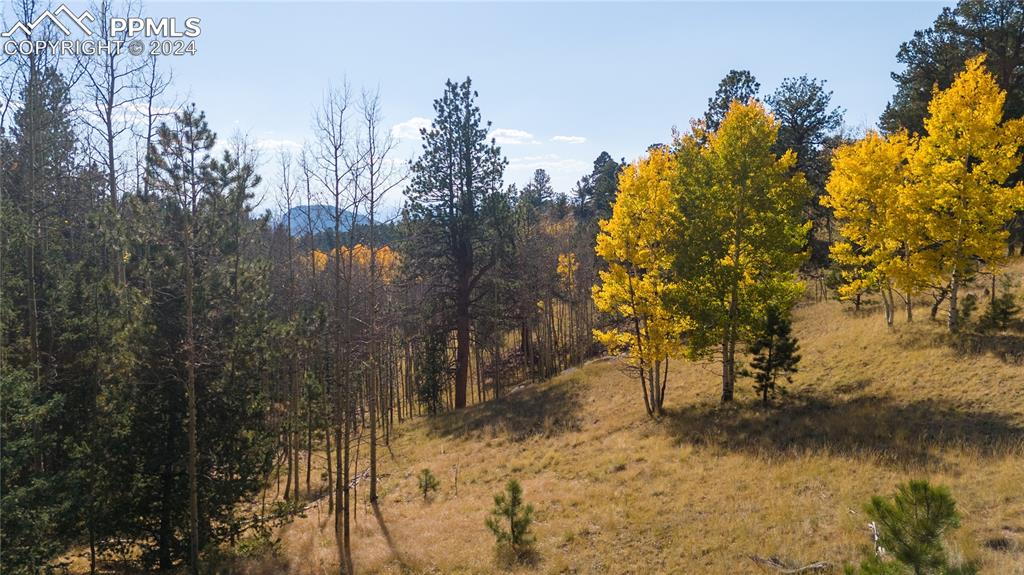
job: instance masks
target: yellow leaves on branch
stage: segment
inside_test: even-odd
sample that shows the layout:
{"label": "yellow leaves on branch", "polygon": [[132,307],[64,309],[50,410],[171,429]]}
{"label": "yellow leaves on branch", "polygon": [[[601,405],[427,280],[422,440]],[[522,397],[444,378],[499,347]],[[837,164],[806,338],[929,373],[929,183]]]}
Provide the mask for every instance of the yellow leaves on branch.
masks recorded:
{"label": "yellow leaves on branch", "polygon": [[1003,108],[1006,95],[985,67],[983,55],[967,61],[965,71],[959,73],[948,90],[936,92],[929,106],[929,114],[924,123],[927,135],[923,137],[909,164],[912,181],[907,199],[912,208],[926,214],[921,223],[924,233],[939,245],[937,259],[942,271],[963,270],[974,258],[990,264],[999,262],[1006,254],[1004,225],[1024,203],[1024,182],[1010,188],[1003,185],[1021,164],[1020,150],[1024,145],[1024,118],[1003,122]]}
{"label": "yellow leaves on branch", "polygon": [[736,342],[752,334],[770,307],[786,312],[803,291],[795,272],[806,258],[805,246],[810,225],[802,210],[811,194],[803,174],[795,170],[796,156],[791,150],[777,156],[775,148],[780,124],[756,100],[748,103],[733,102],[718,129],[703,143],[697,135],[685,136],[677,142],[680,161],[680,206],[686,217],[678,226],[679,245],[686,246],[676,257],[682,284],[676,305],[697,322],[697,328],[688,336],[693,352],[701,353],[720,344],[731,366]]}
{"label": "yellow leaves on branch", "polygon": [[905,133],[892,134],[888,139],[876,132],[868,132],[864,139],[837,150],[832,160],[833,172],[826,187],[828,194],[821,199],[822,204],[833,209],[835,217],[842,222],[841,229],[844,239],[832,246],[831,257],[843,266],[846,282],[839,288],[840,296],[851,297],[892,280],[898,289],[912,292],[917,290],[926,275],[927,262],[922,260],[921,245],[925,240],[916,230],[920,215],[909,209],[907,203],[908,162],[917,144],[917,139]]}
{"label": "yellow leaves on branch", "polygon": [[669,248],[678,212],[674,183],[677,162],[667,150],[653,149],[648,158],[639,160],[625,169],[619,179],[619,190],[611,218],[601,222],[601,231],[597,239],[596,251],[608,264],[608,270],[600,272],[601,284],[592,288],[595,305],[602,311],[614,313],[628,320],[629,328],[595,331],[595,336],[612,351],[627,351],[632,361],[639,365],[649,365],[680,353],[682,349],[682,335],[690,323],[675,316],[663,303],[663,295],[673,288],[671,269],[674,256]]}
{"label": "yellow leaves on branch", "polygon": [[[746,104],[734,101],[718,131],[711,136],[708,146],[700,151],[703,161],[689,168],[689,187],[698,192],[690,194],[693,213],[704,212],[702,220],[710,222],[718,232],[724,246],[733,246],[720,250],[721,264],[731,272],[751,281],[776,272],[791,275],[807,256],[802,249],[811,226],[800,211],[811,194],[803,174],[795,171],[797,158],[795,152],[788,150],[779,157],[774,151],[780,125],[756,100]],[[710,238],[710,244],[716,244],[715,238]]]}
{"label": "yellow leaves on branch", "polygon": [[794,170],[796,155],[790,151],[778,156],[774,149],[779,125],[758,102],[732,104],[717,132],[681,136],[669,147],[655,147],[647,157],[626,168],[619,178],[619,190],[610,219],[602,223],[595,250],[609,264],[593,294],[597,308],[621,317],[623,326],[595,334],[610,349],[627,351],[634,362],[646,366],[675,355],[697,356],[726,340],[732,350],[736,341],[752,330],[767,308],[787,309],[802,291],[795,272],[806,255],[803,250],[810,225],[801,213],[810,191],[802,174]]}
{"label": "yellow leaves on branch", "polygon": [[847,296],[888,281],[909,293],[917,293],[928,281],[939,280],[945,284],[953,273],[963,273],[978,260],[990,266],[997,265],[1006,254],[1004,225],[1024,203],[1024,183],[1011,188],[1004,184],[1021,163],[1020,149],[1024,146],[1024,120],[1003,121],[1005,94],[984,66],[984,55],[967,61],[963,72],[959,73],[949,89],[935,92],[929,106],[929,116],[925,120],[926,135],[920,137],[899,133],[885,137],[870,131],[863,140],[838,149],[833,160],[833,171],[821,204],[833,208],[845,240],[834,247],[831,257],[847,267],[848,283],[843,289]]}
{"label": "yellow leaves on branch", "polygon": [[558,256],[556,272],[558,276],[562,289],[571,294],[577,284],[577,274],[579,267],[579,261],[573,252],[559,254]]}

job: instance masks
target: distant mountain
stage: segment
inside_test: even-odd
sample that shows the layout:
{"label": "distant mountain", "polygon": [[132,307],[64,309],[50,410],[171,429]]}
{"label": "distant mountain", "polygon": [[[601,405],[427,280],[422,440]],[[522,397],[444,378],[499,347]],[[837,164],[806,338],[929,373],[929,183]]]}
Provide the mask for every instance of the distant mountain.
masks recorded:
{"label": "distant mountain", "polygon": [[[314,235],[326,231],[332,231],[334,227],[334,207],[325,205],[300,205],[292,208],[287,212],[279,217],[277,221],[277,225],[287,225],[290,217],[290,230],[293,235],[304,235],[310,232],[310,224]],[[347,231],[355,220],[356,225],[363,225],[368,224],[369,219],[362,215],[354,217],[348,210],[342,210],[341,217],[341,231]]]}

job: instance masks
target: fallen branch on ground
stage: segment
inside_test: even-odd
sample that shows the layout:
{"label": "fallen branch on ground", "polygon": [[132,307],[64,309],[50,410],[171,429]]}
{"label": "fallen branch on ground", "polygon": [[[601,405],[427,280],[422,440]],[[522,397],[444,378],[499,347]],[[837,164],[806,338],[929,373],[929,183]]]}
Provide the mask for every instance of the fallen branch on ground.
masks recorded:
{"label": "fallen branch on ground", "polygon": [[755,563],[761,566],[770,568],[781,574],[792,575],[807,573],[824,572],[832,569],[832,564],[825,561],[818,561],[810,564],[799,566],[792,563],[794,562],[785,561],[777,557],[771,557],[765,558],[754,555],[748,555],[749,559]]}

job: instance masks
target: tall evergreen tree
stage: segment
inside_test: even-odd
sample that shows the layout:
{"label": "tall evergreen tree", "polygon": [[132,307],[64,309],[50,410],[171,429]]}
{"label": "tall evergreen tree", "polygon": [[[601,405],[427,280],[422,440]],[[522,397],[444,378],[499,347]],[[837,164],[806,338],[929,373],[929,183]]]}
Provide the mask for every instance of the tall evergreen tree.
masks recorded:
{"label": "tall evergreen tree", "polygon": [[749,70],[730,70],[719,83],[715,93],[708,101],[708,108],[704,115],[705,128],[710,132],[716,131],[728,112],[733,102],[747,103],[751,99],[757,98],[760,90],[760,84]]}
{"label": "tall evergreen tree", "polygon": [[16,112],[10,138],[2,141],[3,169],[0,250],[0,366],[0,441],[3,445],[0,502],[3,527],[0,531],[0,565],[14,573],[35,573],[81,528],[93,489],[85,466],[94,447],[91,436],[98,379],[98,358],[89,357],[90,343],[104,334],[97,326],[78,323],[97,303],[96,293],[102,288],[88,272],[88,228],[98,223],[102,213],[95,208],[98,195],[78,167],[69,87],[55,67],[30,67],[20,91],[21,108]]}
{"label": "tall evergreen tree", "polygon": [[843,109],[831,107],[832,92],[825,89],[825,82],[804,76],[786,79],[766,100],[779,124],[779,132],[776,144],[776,151],[780,156],[790,149],[796,153],[796,169],[804,174],[812,192],[804,211],[812,223],[809,239],[811,247],[811,263],[820,266],[827,265],[828,247],[833,239],[831,213],[818,201],[823,193],[831,165],[830,158],[836,132],[842,124]]}
{"label": "tall evergreen tree", "polygon": [[550,177],[544,169],[537,169],[534,173],[533,177],[529,183],[523,187],[520,197],[534,207],[538,208],[552,200],[554,196],[554,191],[551,185],[551,181]]}
{"label": "tall evergreen tree", "polygon": [[960,0],[955,7],[945,7],[929,29],[915,31],[913,39],[900,45],[896,60],[905,66],[904,70],[892,73],[892,78],[897,84],[897,91],[881,117],[880,124],[888,133],[904,129],[922,134],[926,128],[924,122],[934,87],[947,90],[966,60],[983,53],[987,55],[989,65],[999,86],[1008,92],[1004,112],[1008,120],[1024,116],[1024,7],[1019,0]]}
{"label": "tall evergreen tree", "polygon": [[[151,188],[159,193],[165,209],[170,274],[163,278],[175,301],[165,301],[158,321],[169,326],[167,346],[174,351],[166,370],[184,386],[184,412],[168,418],[168,435],[181,437],[175,427],[185,422],[187,494],[190,569],[197,573],[200,551],[207,545],[238,534],[239,527],[234,518],[236,501],[256,490],[269,462],[263,417],[264,395],[259,385],[261,365],[260,350],[265,348],[267,294],[266,269],[258,253],[248,250],[244,239],[258,233],[266,221],[251,219],[250,190],[259,181],[250,162],[226,152],[220,161],[210,155],[217,137],[209,128],[204,115],[193,104],[176,115],[172,124],[161,124],[149,155]],[[164,457],[172,464],[181,460],[180,451],[172,443]],[[163,513],[174,512],[173,502],[165,500]],[[174,528],[170,517],[162,529]]]}
{"label": "tall evergreen tree", "polygon": [[434,297],[438,298],[456,333],[455,408],[465,407],[470,363],[470,331],[474,313],[474,298],[481,280],[498,263],[503,239],[492,234],[498,228],[495,211],[490,209],[502,194],[502,175],[506,162],[495,143],[486,141],[489,123],[484,123],[475,102],[477,96],[468,77],[463,83],[447,82],[444,94],[434,102],[436,116],[429,129],[422,129],[423,147],[421,155],[412,166],[412,176],[407,193],[407,209],[413,222],[413,237],[409,245],[410,257],[420,261],[424,271],[434,284]]}

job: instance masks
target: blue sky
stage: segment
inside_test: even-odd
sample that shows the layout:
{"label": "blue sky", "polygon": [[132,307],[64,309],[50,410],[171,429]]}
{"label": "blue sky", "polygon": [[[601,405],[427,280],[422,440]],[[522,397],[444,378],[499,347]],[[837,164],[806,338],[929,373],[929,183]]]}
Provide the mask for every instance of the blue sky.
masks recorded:
{"label": "blue sky", "polygon": [[[827,80],[836,104],[846,109],[846,123],[856,130],[873,126],[895,88],[889,73],[898,68],[896,53],[901,43],[932,22],[944,3],[826,3],[496,3],[414,4],[238,2],[234,3],[148,3],[148,16],[199,16],[203,21],[197,56],[171,57],[178,90],[206,110],[213,128],[223,136],[242,130],[261,143],[269,159],[274,149],[296,147],[310,135],[311,113],[328,85],[347,79],[354,89],[380,87],[386,120],[403,137],[416,133],[411,127],[432,117],[432,100],[441,94],[445,79],[472,76],[484,118],[491,121],[510,164],[505,181],[521,183],[537,168],[547,168],[558,191],[568,191],[602,150],[633,160],[651,143],[668,141],[672,126],[686,127],[691,118],[701,115],[720,78],[731,69],[749,68],[762,84],[762,92],[771,92],[784,77],[805,74]],[[398,157],[411,158],[419,148],[417,140],[403,138]],[[269,164],[264,171],[273,180]]]}

